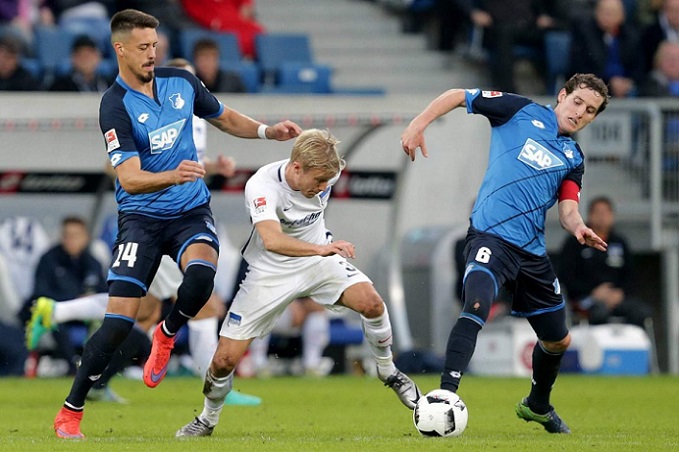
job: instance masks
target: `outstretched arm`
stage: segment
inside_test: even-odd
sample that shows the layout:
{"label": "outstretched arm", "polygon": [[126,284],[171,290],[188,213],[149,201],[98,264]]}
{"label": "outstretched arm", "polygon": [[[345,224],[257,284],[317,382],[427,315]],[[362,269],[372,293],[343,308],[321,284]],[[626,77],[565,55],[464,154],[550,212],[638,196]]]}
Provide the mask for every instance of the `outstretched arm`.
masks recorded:
{"label": "outstretched arm", "polygon": [[454,109],[465,105],[465,91],[462,89],[452,89],[445,92],[436,98],[415,118],[411,122],[401,135],[401,142],[404,152],[409,155],[411,161],[415,161],[416,149],[420,148],[423,156],[428,158],[428,152],[425,144],[424,135],[424,131],[430,123]]}
{"label": "outstretched arm", "polygon": [[[225,107],[221,115],[215,118],[206,119],[206,120],[222,131],[241,138],[259,138],[258,130],[261,125],[261,123],[235,110]],[[297,137],[301,132],[301,128],[292,121],[286,120],[271,126],[266,126],[264,133],[267,139],[273,139],[279,141],[285,141]]]}
{"label": "outstretched arm", "polygon": [[579,243],[592,247],[601,251],[606,251],[607,243],[600,238],[593,230],[586,226],[578,210],[578,203],[570,199],[566,199],[559,202],[559,219],[562,226],[566,231],[575,236]]}

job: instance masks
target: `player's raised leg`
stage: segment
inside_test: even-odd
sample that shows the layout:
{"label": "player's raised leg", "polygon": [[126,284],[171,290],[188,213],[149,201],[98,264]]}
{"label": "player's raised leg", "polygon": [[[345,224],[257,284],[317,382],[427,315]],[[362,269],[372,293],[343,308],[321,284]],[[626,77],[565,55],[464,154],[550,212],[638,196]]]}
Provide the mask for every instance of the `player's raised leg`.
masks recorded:
{"label": "player's raised leg", "polygon": [[474,352],[478,335],[487,320],[493,300],[496,296],[499,285],[494,275],[489,271],[476,264],[468,273],[465,279],[463,293],[464,307],[457,321],[451,331],[447,344],[445,364],[441,379],[441,389],[457,392],[463,374],[466,370]]}
{"label": "player's raised leg", "polygon": [[217,248],[218,244],[215,238],[212,244],[197,242],[192,243],[187,247],[181,258],[181,262],[184,273],[184,278],[177,292],[177,300],[168,316],[158,325],[153,335],[153,343],[151,353],[144,367],[144,383],[151,388],[158,386],[166,374],[171,351],[174,347],[175,336],[179,329],[198,314],[209,298],[213,290],[218,255]]}
{"label": "player's raised leg", "polygon": [[343,293],[338,303],[355,311],[361,315],[364,333],[377,364],[377,372],[380,380],[394,391],[406,407],[413,409],[421,395],[419,388],[408,376],[395,367],[391,348],[393,337],[387,307],[371,283],[367,282],[360,282],[348,287]]}

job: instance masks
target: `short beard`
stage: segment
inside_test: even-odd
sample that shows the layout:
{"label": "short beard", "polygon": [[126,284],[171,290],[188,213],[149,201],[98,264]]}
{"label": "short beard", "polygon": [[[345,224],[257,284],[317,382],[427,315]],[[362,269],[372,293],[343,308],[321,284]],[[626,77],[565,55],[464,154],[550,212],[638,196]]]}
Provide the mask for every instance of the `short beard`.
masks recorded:
{"label": "short beard", "polygon": [[138,79],[143,83],[147,83],[151,82],[154,78],[154,71],[152,71],[147,74],[148,75],[137,75]]}

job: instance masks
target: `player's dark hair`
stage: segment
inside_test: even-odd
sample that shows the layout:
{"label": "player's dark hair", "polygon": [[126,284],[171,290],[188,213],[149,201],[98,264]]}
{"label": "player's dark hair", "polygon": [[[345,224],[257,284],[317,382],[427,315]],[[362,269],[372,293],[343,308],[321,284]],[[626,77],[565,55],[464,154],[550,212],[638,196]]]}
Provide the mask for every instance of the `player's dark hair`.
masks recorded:
{"label": "player's dark hair", "polygon": [[159,26],[159,21],[153,16],[134,9],[125,9],[114,14],[111,19],[110,26],[112,35],[118,32],[128,32],[134,29],[150,28],[155,29]]}
{"label": "player's dark hair", "polygon": [[614,204],[611,198],[601,195],[603,196],[598,196],[592,199],[589,203],[588,208],[588,212],[591,213],[594,208],[597,204],[604,204],[608,206],[610,210],[614,212],[615,211]]}
{"label": "player's dark hair", "polygon": [[563,88],[568,96],[578,88],[590,89],[600,94],[603,99],[603,101],[596,113],[596,116],[606,109],[610,97],[609,94],[608,88],[603,80],[593,74],[588,74],[576,73],[564,84]]}

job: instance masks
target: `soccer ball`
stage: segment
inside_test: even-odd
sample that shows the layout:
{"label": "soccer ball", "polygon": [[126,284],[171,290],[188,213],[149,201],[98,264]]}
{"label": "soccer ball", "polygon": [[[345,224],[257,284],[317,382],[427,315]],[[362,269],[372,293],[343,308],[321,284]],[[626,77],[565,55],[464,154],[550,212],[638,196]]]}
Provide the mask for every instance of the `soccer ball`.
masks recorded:
{"label": "soccer ball", "polygon": [[426,436],[444,437],[457,436],[461,435],[466,427],[468,419],[468,410],[465,404],[458,395],[450,391],[439,389],[435,389],[420,398],[417,403],[413,412],[413,418],[415,426],[421,435]]}

